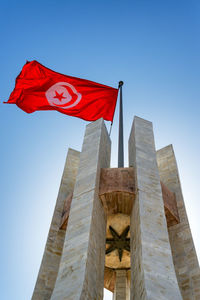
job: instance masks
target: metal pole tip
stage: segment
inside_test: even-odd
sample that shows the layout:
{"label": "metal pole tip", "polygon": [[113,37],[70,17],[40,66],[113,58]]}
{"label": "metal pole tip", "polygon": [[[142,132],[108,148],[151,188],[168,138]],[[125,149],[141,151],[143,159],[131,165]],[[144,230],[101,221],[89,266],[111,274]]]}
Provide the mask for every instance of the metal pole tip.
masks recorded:
{"label": "metal pole tip", "polygon": [[122,85],[123,87],[124,82],[123,81],[119,81],[119,89]]}

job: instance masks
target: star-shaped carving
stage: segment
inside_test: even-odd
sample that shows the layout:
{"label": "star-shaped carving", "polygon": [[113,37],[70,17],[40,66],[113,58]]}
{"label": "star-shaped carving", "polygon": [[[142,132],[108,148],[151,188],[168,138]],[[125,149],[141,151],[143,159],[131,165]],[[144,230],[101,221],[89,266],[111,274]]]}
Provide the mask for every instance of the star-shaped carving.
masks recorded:
{"label": "star-shaped carving", "polygon": [[121,262],[123,254],[123,250],[126,250],[130,252],[130,238],[127,237],[130,227],[131,226],[127,226],[124,230],[121,235],[120,235],[114,230],[112,226],[109,226],[109,229],[113,237],[114,238],[107,238],[106,240],[106,244],[110,244],[110,246],[107,250],[106,248],[106,254],[107,254],[115,250],[116,248],[118,251],[118,253],[120,262]]}
{"label": "star-shaped carving", "polygon": [[64,92],[63,92],[59,94],[56,90],[55,92],[55,96],[52,98],[56,98],[60,100],[58,101],[63,101],[61,100],[67,97],[63,97]]}

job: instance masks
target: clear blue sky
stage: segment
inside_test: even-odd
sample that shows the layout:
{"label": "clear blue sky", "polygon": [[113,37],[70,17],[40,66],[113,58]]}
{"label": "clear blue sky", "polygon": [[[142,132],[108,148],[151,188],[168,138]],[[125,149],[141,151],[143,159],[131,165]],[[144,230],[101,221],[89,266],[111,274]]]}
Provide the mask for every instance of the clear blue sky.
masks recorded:
{"label": "clear blue sky", "polygon": [[[158,0],[106,1],[16,1],[2,0],[0,6],[0,34],[1,40],[0,81],[1,85],[0,122],[1,144],[0,150],[1,170],[1,201],[0,214],[1,246],[0,250],[1,266],[0,300],[26,300],[31,298],[42,256],[59,186],[68,146],[80,151],[84,132],[87,122],[52,111],[39,112],[29,115],[20,110],[17,106],[1,104],[3,100],[7,100],[14,86],[15,79],[26,60],[36,60],[50,68],[62,73],[95,81],[117,87],[119,79],[124,81],[124,102],[125,152],[127,165],[127,142],[134,114],[153,122],[155,134],[156,147],[160,148],[172,143],[176,153],[187,210],[197,251],[200,258],[199,217],[200,210],[199,185],[200,141],[199,137],[200,127],[199,121],[200,105],[200,4],[199,0],[175,0],[162,1]],[[112,134],[112,166],[116,166],[118,109],[117,108]]]}

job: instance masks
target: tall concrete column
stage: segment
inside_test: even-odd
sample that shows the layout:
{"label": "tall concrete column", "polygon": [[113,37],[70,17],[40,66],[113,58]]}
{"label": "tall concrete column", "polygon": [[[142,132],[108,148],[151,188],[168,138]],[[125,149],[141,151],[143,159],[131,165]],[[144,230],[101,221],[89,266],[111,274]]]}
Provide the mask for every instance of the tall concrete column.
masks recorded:
{"label": "tall concrete column", "polygon": [[156,159],[156,153],[155,149],[153,131],[151,122],[135,117],[129,140],[129,162],[130,166],[134,166],[136,174],[137,194],[133,206],[131,217],[131,269],[131,300],[153,300],[157,299],[162,300],[176,299],[177,300],[182,299],[179,289],[173,264],[171,250],[169,241],[161,189],[160,180]]}
{"label": "tall concrete column", "polygon": [[127,271],[123,269],[118,269],[115,271],[116,273],[115,289],[114,291],[113,300],[129,300],[130,298],[129,291],[129,287],[127,275]]}
{"label": "tall concrete column", "polygon": [[180,221],[180,223],[175,225],[168,228],[170,241],[173,257],[174,264],[181,292],[184,300],[195,300],[200,299],[200,271],[196,253],[188,220],[181,188],[177,165],[172,145],[170,145],[157,151],[157,159],[160,177],[164,183],[171,191],[175,193]]}
{"label": "tall concrete column", "polygon": [[61,181],[60,187],[54,212],[48,236],[44,253],[38,276],[34,291],[33,293],[32,300],[46,300],[50,299],[56,280],[60,262],[65,236],[65,230],[60,229],[61,222],[64,204],[65,200],[73,191],[77,172],[79,163],[80,152],[70,149],[69,148],[64,169]]}
{"label": "tall concrete column", "polygon": [[73,196],[64,246],[57,280],[51,300],[88,300],[98,300],[103,298],[104,274],[105,252],[106,219],[103,208],[98,195],[99,191],[100,169],[110,167],[110,150],[111,144],[103,119],[101,119],[87,125],[80,159],[80,163]]}

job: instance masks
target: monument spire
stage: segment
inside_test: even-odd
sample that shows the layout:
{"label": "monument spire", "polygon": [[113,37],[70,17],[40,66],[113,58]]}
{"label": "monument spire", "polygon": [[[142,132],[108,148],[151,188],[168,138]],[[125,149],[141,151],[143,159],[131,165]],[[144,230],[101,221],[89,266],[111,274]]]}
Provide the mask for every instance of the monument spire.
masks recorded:
{"label": "monument spire", "polygon": [[[110,168],[111,141],[102,118],[87,125],[81,152],[70,149],[68,153],[57,201],[41,265],[32,300],[103,300],[103,288],[110,290],[113,294],[113,300],[148,300],[157,299],[167,300],[172,299],[177,300],[200,299],[200,271],[184,204],[175,156],[171,145],[156,151],[152,123],[135,116],[129,139],[129,167]],[[122,110],[120,110],[120,136],[123,140]],[[120,93],[121,107],[122,108],[122,93]]]}

